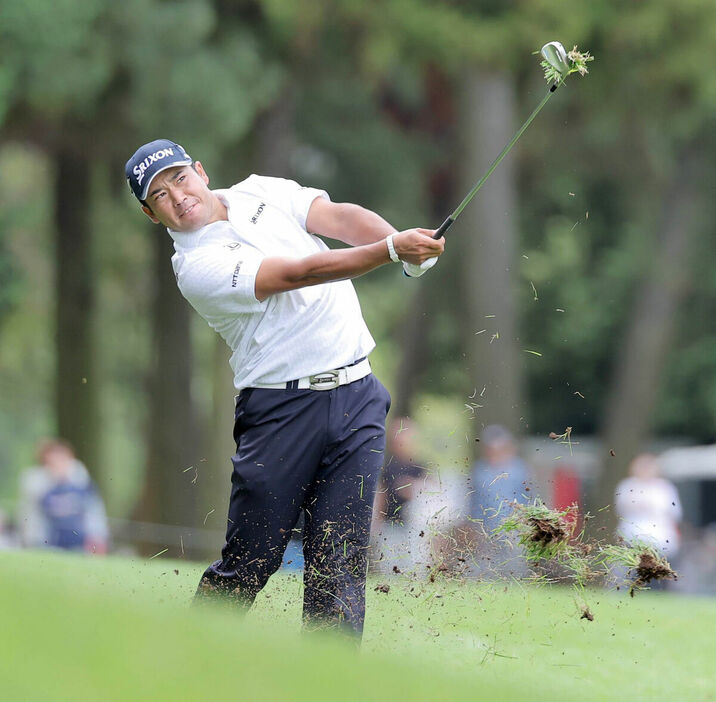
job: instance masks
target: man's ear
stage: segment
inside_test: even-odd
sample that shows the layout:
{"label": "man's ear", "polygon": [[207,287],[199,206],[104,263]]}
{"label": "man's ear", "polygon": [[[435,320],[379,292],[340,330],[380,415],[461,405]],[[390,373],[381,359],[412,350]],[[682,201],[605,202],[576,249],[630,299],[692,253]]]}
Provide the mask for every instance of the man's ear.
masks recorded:
{"label": "man's ear", "polygon": [[148,206],[142,205],[141,209],[148,218],[155,224],[160,224],[160,220],[155,216],[153,212]]}
{"label": "man's ear", "polygon": [[193,163],[194,168],[207,185],[209,184],[209,179],[208,175],[203,168],[201,162],[197,160]]}

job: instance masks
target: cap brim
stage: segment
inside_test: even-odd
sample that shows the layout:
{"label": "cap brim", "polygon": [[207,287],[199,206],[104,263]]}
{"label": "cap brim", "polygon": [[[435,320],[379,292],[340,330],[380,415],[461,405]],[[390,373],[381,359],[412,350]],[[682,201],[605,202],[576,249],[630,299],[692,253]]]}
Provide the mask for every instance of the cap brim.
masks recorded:
{"label": "cap brim", "polygon": [[161,168],[155,172],[147,182],[143,188],[141,192],[140,200],[145,201],[147,197],[150,186],[155,177],[160,173],[170,168],[193,164],[193,159],[183,159],[185,160],[176,161],[166,165]]}

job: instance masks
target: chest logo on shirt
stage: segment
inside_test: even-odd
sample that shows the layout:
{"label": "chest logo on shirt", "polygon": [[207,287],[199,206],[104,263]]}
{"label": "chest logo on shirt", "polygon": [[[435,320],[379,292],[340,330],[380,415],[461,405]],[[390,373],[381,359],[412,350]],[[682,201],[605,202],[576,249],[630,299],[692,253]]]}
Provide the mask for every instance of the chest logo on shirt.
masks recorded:
{"label": "chest logo on shirt", "polygon": [[262,202],[259,206],[257,211],[250,220],[252,224],[256,224],[259,217],[262,213],[264,210],[266,206],[266,204]]}
{"label": "chest logo on shirt", "polygon": [[240,248],[241,244],[237,242],[233,242],[235,243],[224,244],[225,247],[231,249],[229,250],[234,250]]}

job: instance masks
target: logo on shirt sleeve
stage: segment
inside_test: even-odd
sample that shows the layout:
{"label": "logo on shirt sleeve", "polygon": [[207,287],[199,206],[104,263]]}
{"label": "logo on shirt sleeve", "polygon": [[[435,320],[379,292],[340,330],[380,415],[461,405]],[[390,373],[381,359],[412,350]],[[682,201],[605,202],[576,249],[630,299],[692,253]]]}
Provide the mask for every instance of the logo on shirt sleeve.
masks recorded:
{"label": "logo on shirt sleeve", "polygon": [[240,273],[240,269],[244,261],[239,261],[236,265],[232,276],[232,280],[231,287],[236,289],[238,282],[238,277]]}

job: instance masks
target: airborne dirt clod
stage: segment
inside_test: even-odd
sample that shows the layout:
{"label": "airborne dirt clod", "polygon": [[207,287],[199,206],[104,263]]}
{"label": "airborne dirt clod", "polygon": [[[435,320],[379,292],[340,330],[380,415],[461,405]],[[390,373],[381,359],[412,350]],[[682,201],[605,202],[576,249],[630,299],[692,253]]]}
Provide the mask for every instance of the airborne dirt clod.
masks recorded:
{"label": "airborne dirt clod", "polygon": [[678,576],[663,557],[660,557],[649,551],[645,551],[639,554],[639,562],[635,569],[636,577],[630,588],[630,594],[633,598],[635,589],[640,589],[648,585],[651,581],[672,580],[676,580]]}
{"label": "airborne dirt clod", "polygon": [[577,514],[575,505],[563,511],[550,510],[541,500],[537,499],[531,503],[524,505],[517,503],[512,505],[512,514],[504,520],[495,532],[506,536],[513,532],[525,550],[524,554],[528,561],[535,562],[541,559],[552,559],[568,550],[569,542],[573,537]]}
{"label": "airborne dirt clod", "polygon": [[580,619],[586,619],[589,621],[594,621],[594,616],[590,609],[587,605],[582,605],[580,608],[581,614]]}
{"label": "airborne dirt clod", "polygon": [[555,519],[551,520],[542,518],[531,517],[527,519],[532,528],[532,533],[529,538],[536,543],[540,543],[546,546],[566,541],[571,536],[571,530],[569,526],[563,518]]}
{"label": "airborne dirt clod", "polygon": [[600,546],[600,563],[608,569],[619,568],[626,569],[627,573],[624,584],[629,584],[629,593],[632,598],[637,590],[648,589],[648,584],[653,581],[676,580],[678,576],[664,556],[659,553],[652,545],[641,542],[627,543],[623,541],[619,544]]}

